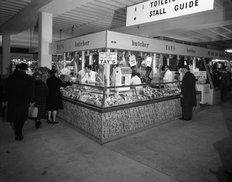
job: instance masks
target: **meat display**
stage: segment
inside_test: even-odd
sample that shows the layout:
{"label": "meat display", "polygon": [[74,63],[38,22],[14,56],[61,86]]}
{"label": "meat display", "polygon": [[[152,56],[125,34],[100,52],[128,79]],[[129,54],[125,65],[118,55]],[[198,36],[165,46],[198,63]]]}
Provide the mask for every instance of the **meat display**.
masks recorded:
{"label": "meat display", "polygon": [[180,94],[180,89],[177,87],[172,87],[152,88],[151,86],[147,86],[143,88],[143,92],[138,93],[134,95],[134,91],[131,90],[126,92],[115,92],[115,90],[110,90],[109,88],[109,92],[106,92],[105,97],[105,102],[103,105],[103,87],[102,89],[76,85],[72,85],[74,86],[69,86],[65,88],[62,88],[61,91],[64,97],[67,97],[75,100],[80,101],[101,107],[110,107],[114,106],[143,101],[161,98]]}

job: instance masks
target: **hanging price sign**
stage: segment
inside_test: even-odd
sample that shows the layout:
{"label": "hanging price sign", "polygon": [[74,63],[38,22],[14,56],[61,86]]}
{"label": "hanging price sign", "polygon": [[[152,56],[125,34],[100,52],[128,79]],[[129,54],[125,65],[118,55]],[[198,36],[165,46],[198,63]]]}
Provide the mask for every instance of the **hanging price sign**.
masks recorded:
{"label": "hanging price sign", "polygon": [[115,52],[99,52],[99,64],[103,64],[101,65],[108,64],[117,64],[117,53]]}

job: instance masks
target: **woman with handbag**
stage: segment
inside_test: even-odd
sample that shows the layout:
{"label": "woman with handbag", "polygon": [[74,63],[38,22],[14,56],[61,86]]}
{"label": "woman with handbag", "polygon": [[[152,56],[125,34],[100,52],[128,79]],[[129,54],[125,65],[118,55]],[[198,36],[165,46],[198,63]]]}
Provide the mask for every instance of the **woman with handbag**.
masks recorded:
{"label": "woman with handbag", "polygon": [[63,109],[62,96],[62,94],[60,90],[61,87],[65,87],[69,85],[68,84],[63,82],[62,81],[58,76],[57,70],[53,69],[50,72],[50,78],[47,79],[48,94],[47,99],[47,103],[48,117],[47,122],[50,124],[56,124],[58,123],[56,120],[57,111],[60,109]]}
{"label": "woman with handbag", "polygon": [[38,112],[36,117],[35,118],[35,127],[38,129],[40,127],[41,123],[41,119],[45,119],[47,117],[46,102],[47,97],[48,93],[48,89],[46,85],[42,80],[42,72],[38,70],[38,71],[35,72],[33,76],[34,76],[35,82],[35,100],[34,107],[38,108]]}

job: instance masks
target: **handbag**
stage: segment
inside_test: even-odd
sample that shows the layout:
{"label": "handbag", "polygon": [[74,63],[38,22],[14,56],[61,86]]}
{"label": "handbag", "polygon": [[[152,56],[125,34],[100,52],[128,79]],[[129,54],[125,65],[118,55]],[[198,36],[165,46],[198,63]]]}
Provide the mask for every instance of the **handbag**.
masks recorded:
{"label": "handbag", "polygon": [[32,105],[30,105],[29,108],[28,113],[28,117],[31,118],[37,118],[38,114],[38,107],[36,107]]}

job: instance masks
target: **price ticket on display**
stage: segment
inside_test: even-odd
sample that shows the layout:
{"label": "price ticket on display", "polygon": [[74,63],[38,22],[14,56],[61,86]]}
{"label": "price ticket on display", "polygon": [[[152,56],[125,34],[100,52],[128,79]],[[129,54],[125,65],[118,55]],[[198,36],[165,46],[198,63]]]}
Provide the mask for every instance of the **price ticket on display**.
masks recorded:
{"label": "price ticket on display", "polygon": [[152,61],[152,57],[147,57],[146,60],[146,66],[151,67]]}
{"label": "price ticket on display", "polygon": [[99,64],[103,64],[101,65],[108,64],[117,64],[117,53],[115,52],[99,52]]}
{"label": "price ticket on display", "polygon": [[69,75],[71,71],[67,68],[66,67],[60,70],[63,75]]}
{"label": "price ticket on display", "polygon": [[131,68],[132,66],[136,66],[137,64],[135,55],[131,55],[129,59],[130,63]]}

